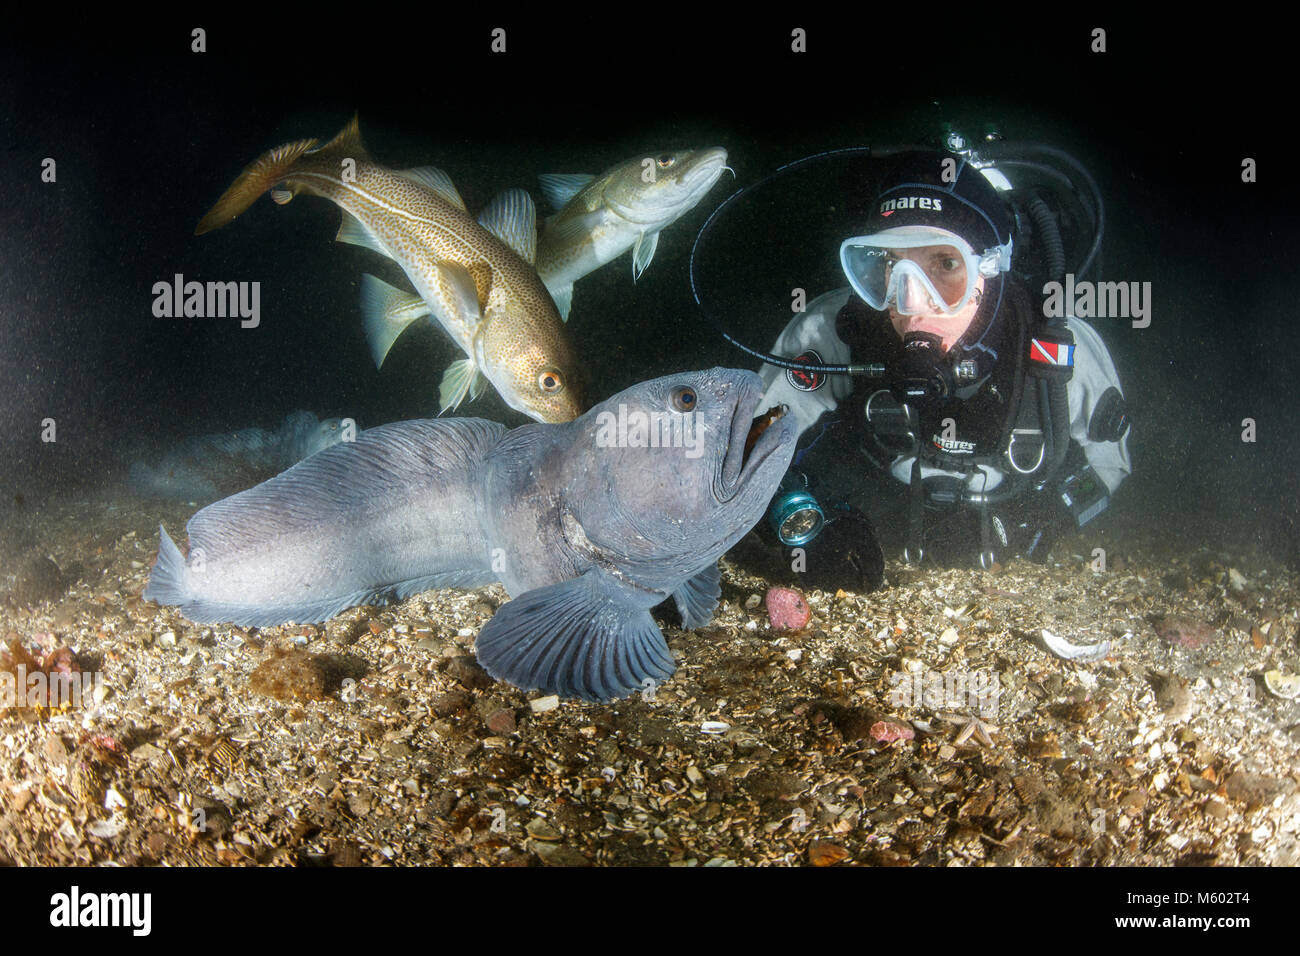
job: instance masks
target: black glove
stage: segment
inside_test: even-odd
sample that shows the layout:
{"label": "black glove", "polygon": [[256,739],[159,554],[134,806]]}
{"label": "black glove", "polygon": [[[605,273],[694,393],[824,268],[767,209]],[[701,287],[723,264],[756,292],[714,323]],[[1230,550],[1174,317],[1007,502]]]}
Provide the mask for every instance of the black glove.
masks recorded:
{"label": "black glove", "polygon": [[732,550],[730,556],[741,568],[775,583],[833,591],[842,589],[864,594],[877,589],[883,584],[884,559],[871,522],[857,509],[842,505],[828,511],[825,524],[816,538],[802,546],[789,547],[782,544],[764,521]]}

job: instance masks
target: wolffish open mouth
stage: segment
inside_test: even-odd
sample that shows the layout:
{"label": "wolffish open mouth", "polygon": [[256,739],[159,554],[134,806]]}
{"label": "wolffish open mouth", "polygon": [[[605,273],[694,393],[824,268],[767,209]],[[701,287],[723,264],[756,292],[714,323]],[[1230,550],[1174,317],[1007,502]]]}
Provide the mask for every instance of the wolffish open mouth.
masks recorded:
{"label": "wolffish open mouth", "polygon": [[746,438],[741,465],[742,471],[747,463],[750,455],[758,440],[769,427],[784,416],[788,411],[788,406],[780,405],[771,408],[754,418]]}

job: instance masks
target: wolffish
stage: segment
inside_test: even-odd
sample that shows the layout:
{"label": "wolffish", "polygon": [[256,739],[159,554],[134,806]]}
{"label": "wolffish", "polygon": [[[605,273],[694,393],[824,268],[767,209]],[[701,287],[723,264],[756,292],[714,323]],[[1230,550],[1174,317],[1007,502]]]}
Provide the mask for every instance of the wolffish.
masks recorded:
{"label": "wolffish", "polygon": [[790,462],[796,441],[795,422],[783,409],[761,410],[762,382],[754,372],[716,368],[654,379],[619,393],[570,423],[526,425],[513,430],[479,419],[421,420],[379,426],[307,459],[264,484],[210,505],[188,521],[188,558],[162,530],[159,558],[144,597],[178,607],[191,621],[255,626],[320,622],[353,605],[399,599],[435,587],[479,587],[499,580],[513,597],[479,633],[474,649],[488,673],[521,687],[597,701],[625,696],[672,675],[676,665],[650,610],[671,596],[687,629],[709,622],[720,597],[719,558],[760,520]]}

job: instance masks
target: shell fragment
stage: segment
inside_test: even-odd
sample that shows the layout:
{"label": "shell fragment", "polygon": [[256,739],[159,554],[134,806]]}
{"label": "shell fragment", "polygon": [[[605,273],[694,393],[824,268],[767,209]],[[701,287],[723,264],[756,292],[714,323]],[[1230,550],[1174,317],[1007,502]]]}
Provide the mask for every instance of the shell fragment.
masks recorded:
{"label": "shell fragment", "polygon": [[1110,654],[1112,646],[1110,641],[1106,640],[1094,645],[1075,645],[1066,640],[1055,635],[1046,629],[1042,629],[1040,639],[1037,643],[1054,656],[1061,659],[1088,662],[1100,660]]}

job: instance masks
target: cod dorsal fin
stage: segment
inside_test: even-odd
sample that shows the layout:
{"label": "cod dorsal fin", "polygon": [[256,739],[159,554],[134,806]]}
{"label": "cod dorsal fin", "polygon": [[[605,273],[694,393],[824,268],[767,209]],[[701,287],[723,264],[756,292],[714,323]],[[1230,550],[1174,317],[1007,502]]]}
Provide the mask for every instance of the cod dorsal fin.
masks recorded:
{"label": "cod dorsal fin", "polygon": [[323,146],[313,152],[318,155],[323,154],[335,155],[341,158],[350,157],[358,161],[370,161],[370,157],[363,144],[359,129],[359,116],[354,113],[353,117],[334,138]]}
{"label": "cod dorsal fin", "polygon": [[493,199],[479,217],[478,222],[531,265],[536,263],[536,213],[534,204],[529,194],[523,189],[511,189],[503,192]]}
{"label": "cod dorsal fin", "polygon": [[538,177],[543,194],[548,202],[557,211],[561,209],[583,188],[594,180],[595,176],[586,174],[543,174]]}
{"label": "cod dorsal fin", "polygon": [[465,204],[448,174],[437,167],[427,166],[398,171],[399,175],[419,185],[429,189],[446,201],[463,211],[467,212]]}

